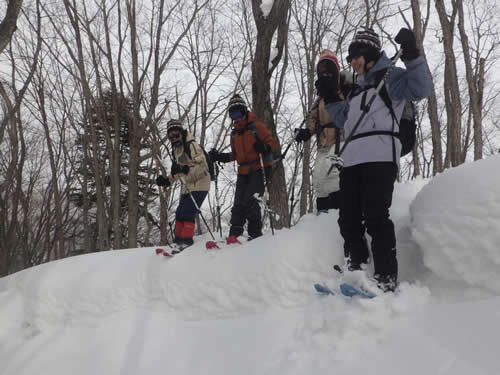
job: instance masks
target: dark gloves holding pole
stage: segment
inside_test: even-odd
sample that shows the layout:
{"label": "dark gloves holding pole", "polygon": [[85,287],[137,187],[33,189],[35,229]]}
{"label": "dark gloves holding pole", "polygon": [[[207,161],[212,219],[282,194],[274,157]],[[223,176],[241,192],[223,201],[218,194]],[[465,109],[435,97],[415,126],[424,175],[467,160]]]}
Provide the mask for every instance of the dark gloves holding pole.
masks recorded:
{"label": "dark gloves holding pole", "polygon": [[329,161],[331,163],[329,168],[327,172],[327,176],[330,175],[330,174],[334,167],[335,168],[340,172],[343,169],[344,163],[343,159],[340,156],[336,155],[329,155],[331,156],[327,156],[327,161]]}
{"label": "dark gloves holding pole", "polygon": [[303,142],[308,141],[311,137],[312,136],[309,130],[304,128],[296,128],[295,131],[295,141],[297,141],[299,143]]}
{"label": "dark gloves holding pole", "polygon": [[271,146],[262,142],[263,141],[257,140],[253,145],[254,150],[257,152],[261,154],[266,154],[270,152],[271,152]]}
{"label": "dark gloves holding pole", "polygon": [[212,148],[209,153],[208,153],[212,161],[226,163],[230,161],[230,154],[228,153],[222,153],[217,150],[214,148]]}
{"label": "dark gloves holding pole", "polygon": [[171,173],[172,175],[181,174],[181,173],[187,175],[189,172],[189,166],[185,165],[181,166],[179,164],[175,163],[173,163],[171,169]]}
{"label": "dark gloves holding pole", "polygon": [[165,176],[159,175],[156,179],[156,184],[159,186],[165,187],[166,188],[170,186],[170,182],[169,179],[164,177]]}
{"label": "dark gloves holding pole", "polygon": [[401,58],[405,61],[412,60],[420,56],[420,54],[416,44],[416,40],[413,32],[406,28],[402,28],[398,33],[395,38],[395,42],[401,45],[402,53]]}

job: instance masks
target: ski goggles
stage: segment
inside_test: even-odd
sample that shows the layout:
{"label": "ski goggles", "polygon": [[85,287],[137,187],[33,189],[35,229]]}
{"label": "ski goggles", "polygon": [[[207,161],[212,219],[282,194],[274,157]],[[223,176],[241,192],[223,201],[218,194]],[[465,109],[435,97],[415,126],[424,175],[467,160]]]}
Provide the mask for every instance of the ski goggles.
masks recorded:
{"label": "ski goggles", "polygon": [[349,49],[349,53],[346,59],[349,64],[350,64],[352,60],[358,58],[362,56],[366,56],[368,54],[369,50],[369,48],[360,47],[356,46],[351,46]]}
{"label": "ski goggles", "polygon": [[240,111],[234,111],[229,113],[230,118],[234,121],[239,119],[243,117],[243,113]]}

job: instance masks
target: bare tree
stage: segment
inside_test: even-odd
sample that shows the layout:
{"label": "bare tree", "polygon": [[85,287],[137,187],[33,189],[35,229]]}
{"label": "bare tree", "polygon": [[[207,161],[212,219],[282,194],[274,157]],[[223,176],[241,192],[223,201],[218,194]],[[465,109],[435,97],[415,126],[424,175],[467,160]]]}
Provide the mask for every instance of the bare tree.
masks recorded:
{"label": "bare tree", "polygon": [[[254,55],[252,61],[252,99],[254,111],[259,118],[265,123],[279,143],[271,99],[271,79],[283,56],[287,39],[290,4],[290,0],[275,0],[267,15],[263,12],[260,0],[252,0],[252,9],[257,31],[257,37]],[[288,225],[288,206],[284,170],[282,160],[275,167],[270,188],[270,197],[275,215],[275,224],[278,229]],[[275,55],[271,58],[271,48],[273,41],[275,45]],[[280,151],[282,145],[278,144],[278,148]]]}
{"label": "bare tree", "polygon": [[462,127],[462,104],[460,93],[459,81],[456,63],[456,56],[454,50],[454,37],[458,11],[456,3],[452,4],[451,13],[448,13],[443,0],[435,0],[435,5],[439,18],[443,34],[443,51],[445,56],[444,77],[444,87],[445,101],[447,112],[447,146],[445,162],[445,167],[452,166],[458,166],[461,162],[461,144],[460,139]]}
{"label": "bare tree", "polygon": [[[464,9],[464,4],[461,0],[456,2],[458,9],[458,27],[463,55],[469,99],[467,127],[462,156],[462,163],[465,161],[471,138],[474,148],[474,160],[482,159],[483,153],[483,102],[485,86],[485,75],[488,69],[497,62],[496,53],[500,42],[498,41],[499,33],[497,21],[498,6],[482,1],[475,0],[467,3],[467,8]],[[472,120],[472,133],[469,127]]]}
{"label": "bare tree", "polygon": [[12,36],[16,29],[17,20],[22,6],[23,0],[9,0],[8,3],[7,11],[0,24],[0,53],[5,49],[9,42]]}
{"label": "bare tree", "polygon": [[[441,123],[438,114],[438,107],[436,91],[436,86],[433,84],[432,92],[428,99],[427,111],[429,118],[432,134],[431,138],[432,142],[433,176],[443,170],[442,142],[441,131]],[[429,73],[431,73],[428,63],[426,52],[423,45],[430,18],[430,0],[427,0],[427,11],[424,18],[422,14],[419,0],[412,0],[411,5],[413,20],[413,31],[417,41],[417,45],[425,58]],[[420,175],[418,148],[416,148],[413,153],[413,158],[414,170],[413,177]],[[410,27],[409,22],[406,22],[408,27]],[[425,158],[425,156],[422,152],[422,157]]]}

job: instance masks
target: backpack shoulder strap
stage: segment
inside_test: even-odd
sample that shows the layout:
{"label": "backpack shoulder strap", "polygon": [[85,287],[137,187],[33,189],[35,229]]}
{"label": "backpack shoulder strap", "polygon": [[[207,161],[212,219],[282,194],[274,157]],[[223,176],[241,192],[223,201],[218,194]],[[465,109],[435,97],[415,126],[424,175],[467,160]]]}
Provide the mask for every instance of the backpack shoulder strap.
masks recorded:
{"label": "backpack shoulder strap", "polygon": [[255,138],[258,139],[256,125],[257,124],[253,121],[248,124],[249,131],[250,130]]}
{"label": "backpack shoulder strap", "polygon": [[184,144],[184,149],[187,156],[191,159],[192,159],[191,152],[191,145],[196,141],[193,139],[186,142]]}
{"label": "backpack shoulder strap", "polygon": [[[395,113],[392,105],[392,101],[389,96],[386,86],[385,81],[384,84],[381,88],[379,95],[382,100],[388,108],[392,117],[397,122]],[[377,86],[384,77],[386,73],[387,69],[383,69],[377,72],[376,73],[376,80],[375,87]]]}

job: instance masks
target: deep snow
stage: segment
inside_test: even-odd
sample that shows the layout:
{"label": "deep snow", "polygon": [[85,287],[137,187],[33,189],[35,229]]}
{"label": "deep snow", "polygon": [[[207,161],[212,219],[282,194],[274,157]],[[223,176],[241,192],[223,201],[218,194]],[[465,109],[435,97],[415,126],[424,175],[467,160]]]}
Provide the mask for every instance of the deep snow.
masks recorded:
{"label": "deep snow", "polygon": [[281,230],[250,242],[207,252],[203,246],[208,237],[196,238],[196,245],[170,260],[154,254],[154,248],[120,250],[74,257],[46,264],[0,279],[0,374],[5,375],[38,374],[62,375],[99,374],[344,374],[365,373],[391,375],[411,374],[464,375],[499,374],[498,341],[500,334],[500,155],[448,170],[430,181],[419,180],[396,185],[391,215],[396,225],[401,284],[397,293],[379,296],[371,300],[351,299],[340,296],[319,296],[313,289],[314,282],[324,282],[334,287],[340,282],[331,265],[342,262],[342,242],[336,222],[337,212],[319,216],[308,215],[290,230]]}

